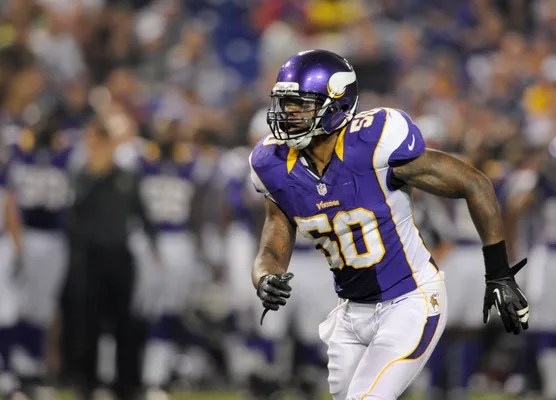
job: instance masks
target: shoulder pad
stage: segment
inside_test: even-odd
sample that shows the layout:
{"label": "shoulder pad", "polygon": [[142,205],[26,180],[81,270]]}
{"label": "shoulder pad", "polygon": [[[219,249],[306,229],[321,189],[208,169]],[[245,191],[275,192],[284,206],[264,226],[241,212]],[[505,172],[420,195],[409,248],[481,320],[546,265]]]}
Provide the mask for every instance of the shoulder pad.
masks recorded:
{"label": "shoulder pad", "polygon": [[368,143],[376,143],[379,139],[385,124],[388,112],[386,108],[376,108],[371,110],[359,112],[350,122],[348,129],[348,133],[357,133],[361,140]]}
{"label": "shoulder pad", "polygon": [[[414,159],[423,153],[425,149],[425,142],[419,129],[404,111],[387,108],[378,108],[372,110],[359,113],[352,120],[348,126],[345,148],[353,147],[359,141],[358,149],[349,157],[358,160],[364,160],[365,169],[369,166],[375,169],[381,169],[394,165],[398,162]],[[352,136],[358,137],[355,141]]]}
{"label": "shoulder pad", "polygon": [[275,192],[279,190],[282,183],[286,180],[287,174],[287,156],[290,148],[285,144],[279,141],[275,140],[273,136],[269,135],[258,142],[255,146],[249,157],[251,169],[251,178],[257,190],[267,195]]}
{"label": "shoulder pad", "polygon": [[373,153],[380,138],[385,118],[385,110],[378,108],[371,110],[361,112],[355,115],[352,119],[342,130],[339,135],[335,150],[337,155],[343,162],[346,166],[356,173],[365,173],[373,168],[372,163]]}

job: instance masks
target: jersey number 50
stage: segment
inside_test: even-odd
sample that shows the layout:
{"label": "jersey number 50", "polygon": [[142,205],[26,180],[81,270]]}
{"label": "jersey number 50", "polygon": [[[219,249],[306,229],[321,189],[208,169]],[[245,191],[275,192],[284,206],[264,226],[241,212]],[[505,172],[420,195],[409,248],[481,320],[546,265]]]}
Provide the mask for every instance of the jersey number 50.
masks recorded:
{"label": "jersey number 50", "polygon": [[[324,253],[331,268],[337,268],[341,269],[346,265],[355,269],[369,268],[379,263],[386,252],[378,228],[377,220],[373,212],[362,208],[358,208],[351,211],[341,211],[336,214],[331,223],[326,213],[306,218],[296,217],[295,220],[302,235],[312,240],[316,247]],[[356,240],[354,233],[360,230],[360,236]],[[331,239],[334,232],[338,239]]]}

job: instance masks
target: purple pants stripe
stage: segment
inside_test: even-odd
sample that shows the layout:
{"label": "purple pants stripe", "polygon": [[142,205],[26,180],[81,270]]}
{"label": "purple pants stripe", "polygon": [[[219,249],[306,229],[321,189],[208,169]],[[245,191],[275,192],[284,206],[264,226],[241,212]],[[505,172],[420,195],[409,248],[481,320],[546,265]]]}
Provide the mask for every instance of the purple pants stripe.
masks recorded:
{"label": "purple pants stripe", "polygon": [[434,316],[428,317],[427,322],[425,326],[419,343],[415,350],[408,356],[407,355],[406,359],[417,359],[423,355],[430,344],[435,334],[440,318],[440,314]]}

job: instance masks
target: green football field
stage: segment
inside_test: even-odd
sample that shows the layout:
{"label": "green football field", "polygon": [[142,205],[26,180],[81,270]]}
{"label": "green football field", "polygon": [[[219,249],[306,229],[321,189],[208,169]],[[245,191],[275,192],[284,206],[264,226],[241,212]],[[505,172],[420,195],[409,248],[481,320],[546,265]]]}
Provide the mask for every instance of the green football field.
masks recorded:
{"label": "green football field", "polygon": [[[218,392],[202,392],[204,393],[188,394],[177,394],[171,397],[174,400],[243,400],[240,396],[232,393]],[[472,400],[515,400],[517,397],[498,395],[491,394],[491,395],[472,396]],[[74,400],[74,396],[67,392],[62,394],[61,400]],[[540,399],[535,397],[518,397],[523,400],[535,400]],[[331,400],[331,397],[326,394],[322,396],[322,400]],[[284,397],[283,400],[297,400],[297,398],[292,396],[293,397]],[[407,400],[421,400],[421,397],[412,397]]]}

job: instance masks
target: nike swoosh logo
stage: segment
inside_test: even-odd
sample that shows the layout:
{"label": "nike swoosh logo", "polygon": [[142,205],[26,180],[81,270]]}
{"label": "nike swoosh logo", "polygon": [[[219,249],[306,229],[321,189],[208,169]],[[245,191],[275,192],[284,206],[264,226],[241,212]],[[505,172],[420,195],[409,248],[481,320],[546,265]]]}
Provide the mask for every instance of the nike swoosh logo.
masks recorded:
{"label": "nike swoosh logo", "polygon": [[497,297],[499,302],[501,303],[501,296],[500,292],[498,288],[495,288],[493,292],[495,293]]}
{"label": "nike swoosh logo", "polygon": [[415,137],[413,133],[412,136],[412,143],[409,145],[408,146],[409,151],[413,151],[415,143]]}
{"label": "nike swoosh logo", "polygon": [[498,288],[497,288],[493,290],[493,293],[495,293],[497,297],[498,302],[495,301],[494,304],[496,309],[499,316],[501,316],[500,308],[501,304],[501,296],[500,292]]}

